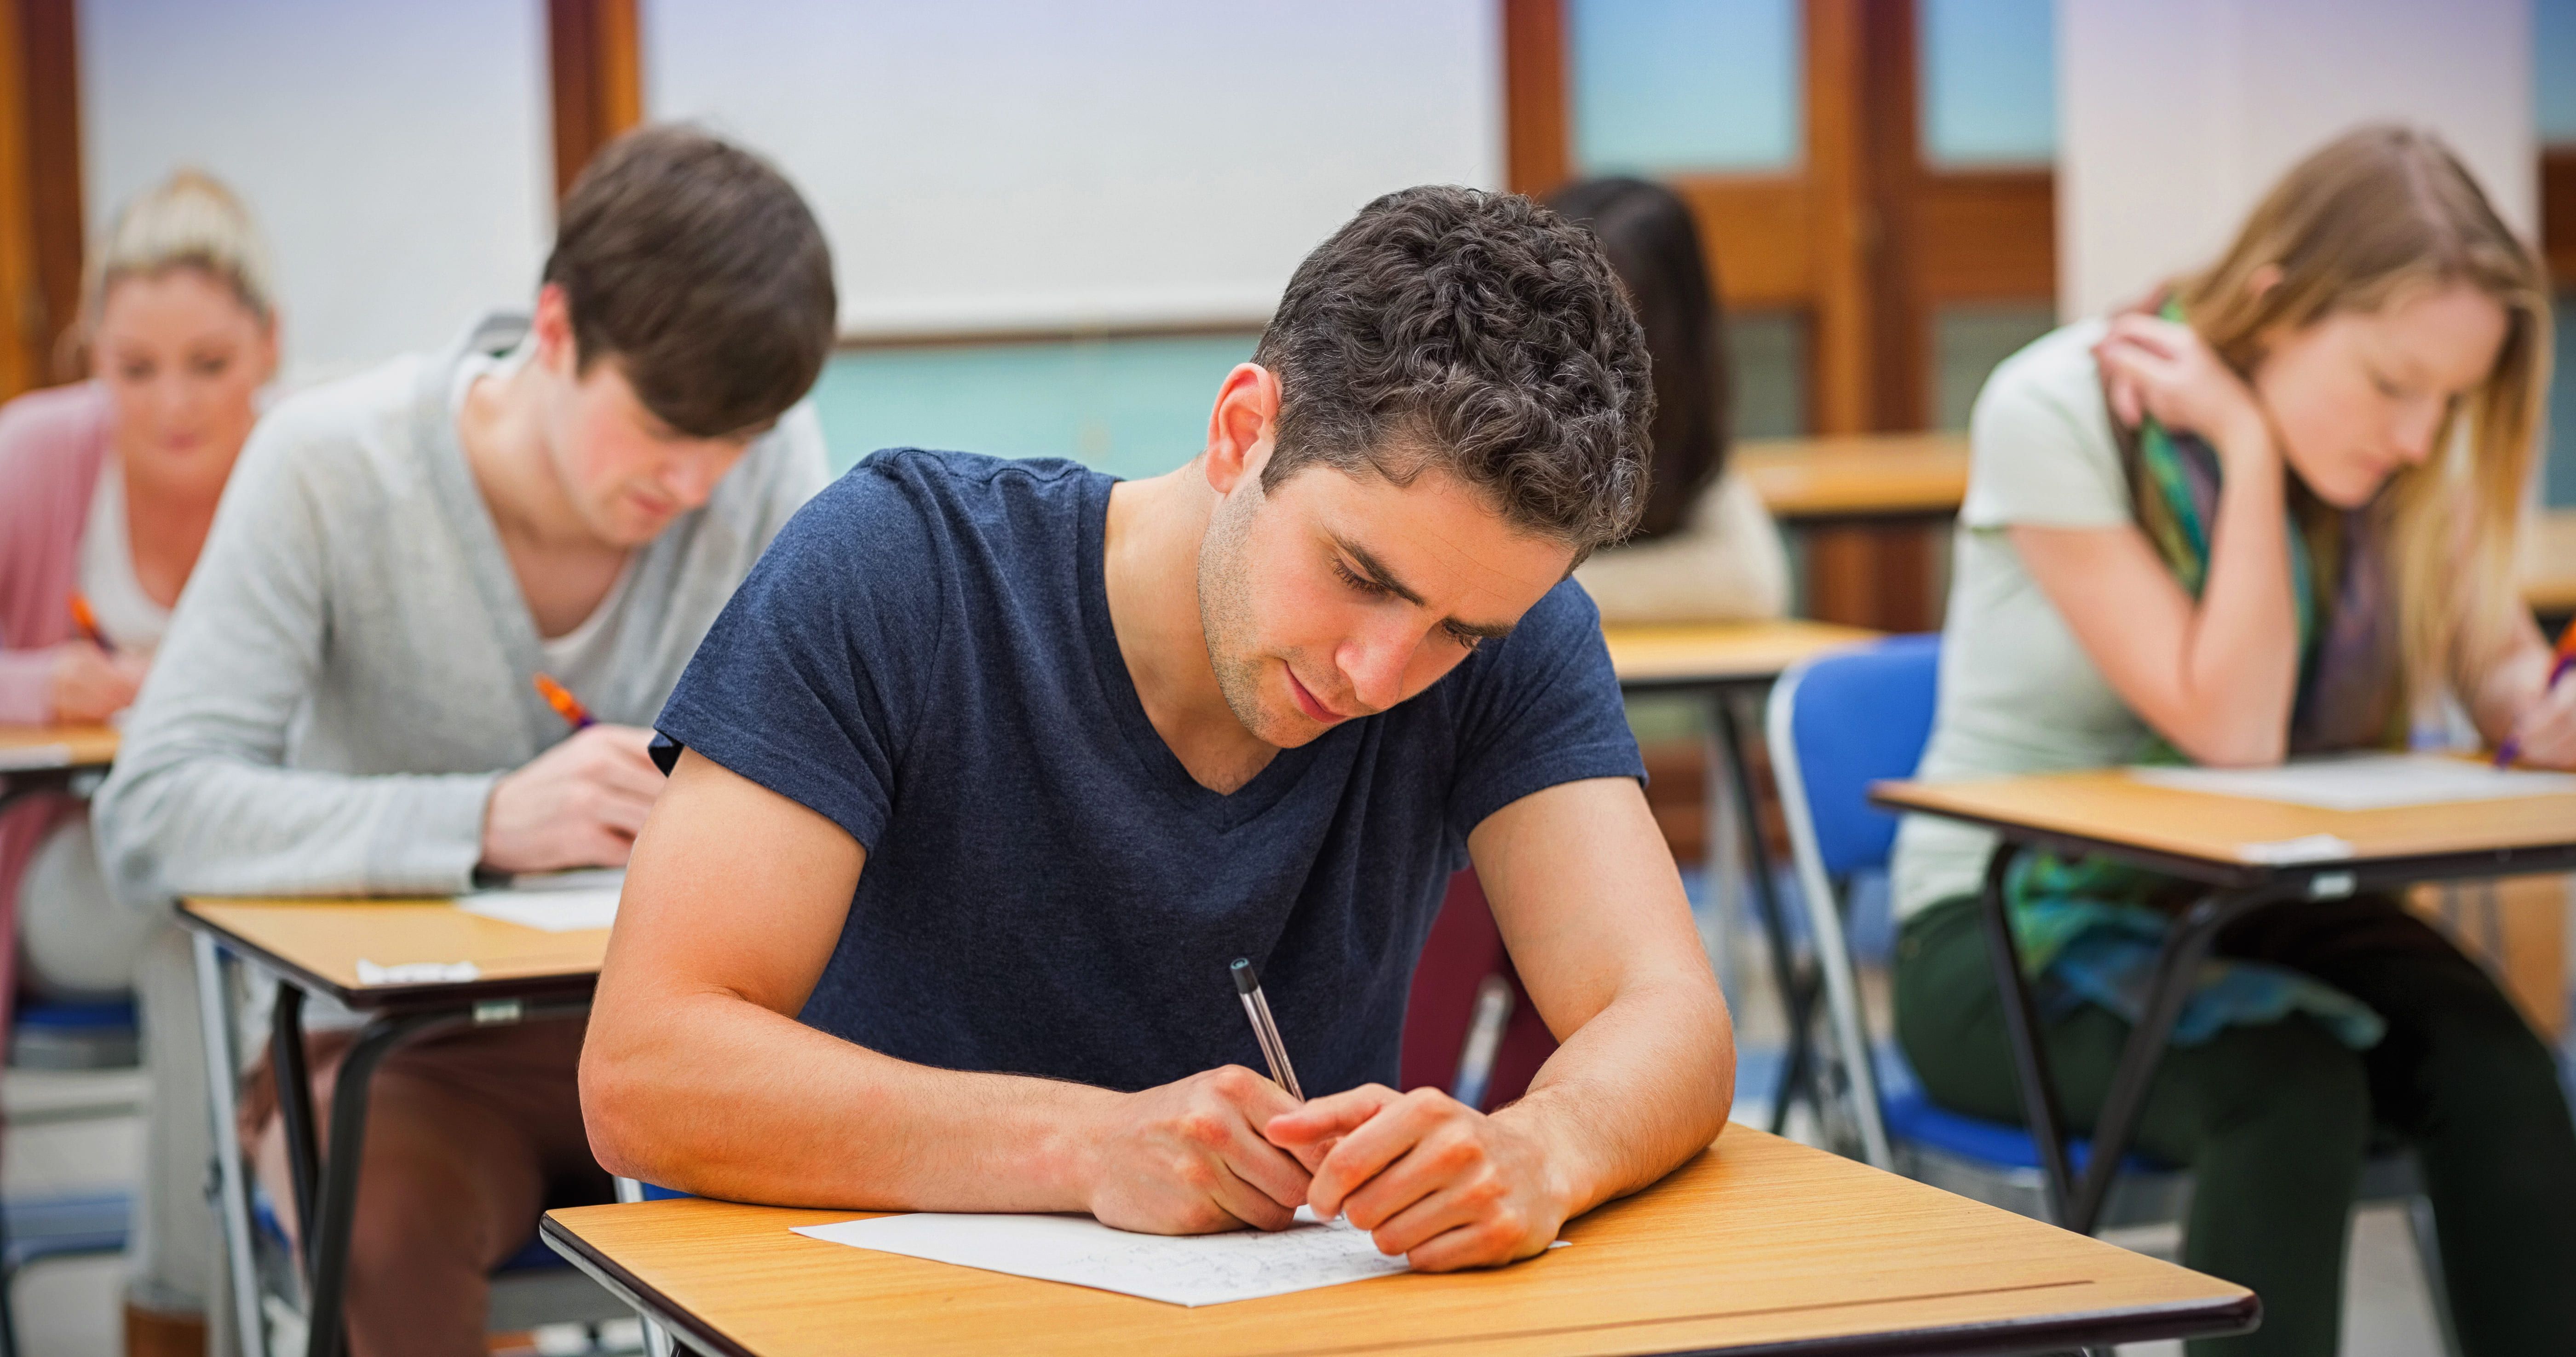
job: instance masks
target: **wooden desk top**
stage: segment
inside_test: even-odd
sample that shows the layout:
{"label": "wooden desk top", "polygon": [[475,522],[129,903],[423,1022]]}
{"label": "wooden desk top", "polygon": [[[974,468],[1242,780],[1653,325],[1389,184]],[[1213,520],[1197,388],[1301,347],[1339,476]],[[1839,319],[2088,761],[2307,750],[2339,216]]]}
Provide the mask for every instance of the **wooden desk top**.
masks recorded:
{"label": "wooden desk top", "polygon": [[547,1242],[716,1353],[785,1357],[851,1351],[943,1357],[1025,1349],[1036,1334],[1050,1351],[1132,1357],[1139,1353],[1245,1354],[1474,1353],[1521,1357],[1723,1351],[1750,1345],[1801,1344],[1800,1352],[1972,1352],[2224,1332],[2243,1327],[2257,1307],[2245,1289],[1739,1126],[1648,1193],[1601,1208],[1566,1227],[1571,1246],[1507,1269],[1440,1276],[1408,1273],[1301,1293],[1191,1309],[1082,1287],[1008,1276],[808,1239],[788,1230],[868,1213],[777,1209],[694,1199],[554,1210],[542,1228]]}
{"label": "wooden desk top", "polygon": [[2576,793],[2356,811],[2346,811],[2220,795],[2156,785],[2111,769],[1956,783],[1882,782],[1872,787],[1872,800],[1886,807],[1929,812],[2005,830],[2035,831],[2086,846],[2130,853],[2208,880],[2252,879],[2275,871],[2257,846],[2330,834],[2351,846],[2349,857],[2296,863],[2301,871],[2380,865],[2400,875],[2429,865],[2431,875],[2457,875],[2438,859],[2483,859],[2499,875],[2503,857],[2567,853],[2576,847]]}
{"label": "wooden desk top", "polygon": [[[301,899],[191,898],[180,903],[181,918],[294,979],[310,991],[326,993],[348,1007],[363,1010],[426,1002],[468,1002],[477,998],[585,997],[593,988],[609,936],[608,929],[553,933],[463,912],[446,899]],[[419,982],[367,985],[358,978],[357,963],[361,958],[382,966],[471,961],[481,974],[473,981]]]}
{"label": "wooden desk top", "polygon": [[121,739],[117,729],[104,725],[26,726],[0,725],[0,772],[102,767],[112,764]]}
{"label": "wooden desk top", "polygon": [[2546,616],[2576,615],[2576,510],[2543,511],[2526,528],[2523,550],[2522,583],[2527,606]]}
{"label": "wooden desk top", "polygon": [[1624,687],[1689,686],[1771,680],[1795,664],[1817,654],[1877,639],[1881,634],[1867,629],[1795,619],[1748,623],[1625,625],[1605,627],[1605,637],[1617,676]]}
{"label": "wooden desk top", "polygon": [[1891,517],[1940,517],[1955,514],[1965,495],[1969,464],[1969,441],[1959,434],[1894,434],[1802,439],[1750,440],[1738,444],[1730,455],[1731,463],[1743,471],[1775,518],[1786,520]]}

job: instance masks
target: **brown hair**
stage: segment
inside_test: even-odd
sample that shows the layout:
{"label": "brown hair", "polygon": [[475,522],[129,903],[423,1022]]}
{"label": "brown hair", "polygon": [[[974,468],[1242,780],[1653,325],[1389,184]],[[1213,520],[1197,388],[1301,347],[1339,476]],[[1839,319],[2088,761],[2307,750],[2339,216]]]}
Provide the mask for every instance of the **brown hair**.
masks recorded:
{"label": "brown hair", "polygon": [[614,358],[646,407],[675,429],[694,438],[733,435],[764,428],[809,391],[834,341],[837,305],[828,246],[807,204],[777,170],[753,154],[693,128],[663,124],[632,131],[603,149],[570,188],[542,281],[565,289],[580,368]]}
{"label": "brown hair", "polygon": [[[2249,378],[2271,338],[2341,312],[2377,310],[2408,291],[2426,287],[2471,286],[2503,307],[2509,323],[2493,369],[2445,418],[2426,462],[2396,473],[2370,506],[2384,527],[2408,692],[2418,702],[2480,670],[2511,645],[2522,614],[2515,585],[2521,500],[2531,473],[2550,369],[2551,321],[2546,272],[2530,248],[2505,226],[2465,167],[2436,135],[2403,126],[2373,125],[2348,132],[2304,159],[2273,186],[2217,262],[2172,284],[2191,325],[2232,368]],[[2266,270],[2278,270],[2271,287],[2255,285]]]}
{"label": "brown hair", "polygon": [[1630,530],[1644,497],[1648,429],[1654,405],[1643,334],[1599,245],[1588,232],[1524,197],[1429,185],[1390,193],[1372,202],[1299,264],[1253,357],[1278,375],[1282,392],[1276,444],[1262,478],[1266,490],[1310,464],[1371,473],[1401,485],[1435,465],[1484,493],[1514,526],[1573,544],[1578,559]]}
{"label": "brown hair", "polygon": [[1652,539],[1682,528],[1704,489],[1722,474],[1731,439],[1731,389],[1722,315],[1705,250],[1687,205],[1669,187],[1632,177],[1583,180],[1552,192],[1545,200],[1550,209],[1592,230],[1621,282],[1641,325],[1651,361],[1655,411],[1651,429],[1650,481],[1633,539]]}

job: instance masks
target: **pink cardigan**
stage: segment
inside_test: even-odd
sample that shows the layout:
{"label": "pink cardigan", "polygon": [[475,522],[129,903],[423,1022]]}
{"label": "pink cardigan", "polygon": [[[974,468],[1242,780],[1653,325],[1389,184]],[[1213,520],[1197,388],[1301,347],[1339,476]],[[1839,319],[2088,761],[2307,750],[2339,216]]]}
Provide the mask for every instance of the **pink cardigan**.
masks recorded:
{"label": "pink cardigan", "polygon": [[[38,724],[52,720],[51,671],[46,649],[72,637],[67,597],[76,586],[80,539],[110,440],[112,407],[104,389],[94,382],[33,392],[0,406],[0,724]],[[31,854],[49,831],[78,808],[69,798],[47,796],[22,799],[0,816],[0,1044],[6,1040],[15,975],[15,905],[19,882]]]}

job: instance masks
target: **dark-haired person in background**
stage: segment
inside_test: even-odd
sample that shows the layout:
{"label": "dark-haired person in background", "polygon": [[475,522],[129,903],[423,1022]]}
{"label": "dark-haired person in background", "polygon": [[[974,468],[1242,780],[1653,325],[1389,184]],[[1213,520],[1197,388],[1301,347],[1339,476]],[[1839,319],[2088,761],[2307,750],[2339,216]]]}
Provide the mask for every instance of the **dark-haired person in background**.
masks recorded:
{"label": "dark-haired person in background", "polygon": [[1638,526],[1627,543],[1601,551],[1583,563],[1576,577],[1609,623],[1745,620],[1781,616],[1788,603],[1788,557],[1777,530],[1749,481],[1726,472],[1733,406],[1724,325],[1702,244],[1687,206],[1666,187],[1638,179],[1608,178],[1580,181],[1549,195],[1548,206],[1593,230],[1637,313],[1651,358],[1655,396],[1650,482]]}
{"label": "dark-haired person in background", "polygon": [[[903,450],[875,454],[803,510],[725,610],[658,722],[673,779],[639,841],[583,1055],[583,1105],[601,1162],[651,1180],[741,1200],[863,1208],[1089,1212],[1115,1226],[1165,1234],[1286,1225],[1299,1204],[1343,1215],[1427,1271],[1502,1263],[1543,1250],[1567,1218],[1655,1180],[1716,1136],[1732,1099],[1731,1027],[1653,819],[1594,610],[1568,574],[1637,515],[1652,395],[1638,326],[1591,238],[1523,198],[1423,187],[1376,200],[1301,264],[1253,357],[1224,378],[1199,455],[1166,476],[1124,483],[1074,464]],[[1520,1101],[1488,1115],[1430,1089],[1392,1092],[1409,980],[1449,875],[1472,857],[1535,1005],[1563,1043]],[[1309,1103],[1267,1082],[1227,971],[1235,956],[1254,960]]]}
{"label": "dark-haired person in background", "polygon": [[[121,896],[152,902],[183,894],[443,894],[467,889],[474,874],[621,865],[663,782],[647,756],[647,729],[700,638],[771,537],[826,478],[820,430],[803,399],[835,334],[835,297],[827,245],[804,203],[776,171],[746,152],[686,129],[635,132],[604,151],[570,192],[532,315],[487,318],[461,345],[293,396],[253,432],[97,805],[102,854]],[[525,1244],[549,1195],[610,1189],[585,1147],[573,1084],[582,1024],[560,1020],[435,1037],[395,1052],[374,1080],[348,1287],[354,1353],[481,1354],[487,1270]],[[270,1097],[248,1117],[273,1200],[292,1202]],[[531,686],[542,670],[576,691],[601,723],[573,734]],[[346,1036],[315,1038],[316,1095],[326,1097]],[[202,1117],[199,1108],[155,1106],[154,1116]]]}

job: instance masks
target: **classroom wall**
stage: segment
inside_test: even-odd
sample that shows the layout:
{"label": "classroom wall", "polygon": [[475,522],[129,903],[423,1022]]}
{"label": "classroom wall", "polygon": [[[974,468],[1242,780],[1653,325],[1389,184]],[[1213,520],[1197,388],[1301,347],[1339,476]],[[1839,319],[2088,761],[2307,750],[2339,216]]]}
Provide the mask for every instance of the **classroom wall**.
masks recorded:
{"label": "classroom wall", "polygon": [[86,209],[95,234],[124,200],[183,163],[209,170],[245,196],[269,235],[277,260],[288,383],[310,381],[449,340],[484,307],[529,299],[551,230],[552,187],[541,5],[529,0],[440,0],[435,4],[298,0],[78,0]]}
{"label": "classroom wall", "polygon": [[2503,217],[2525,233],[2536,233],[2537,178],[2530,0],[2071,0],[2059,0],[2058,220],[2062,315],[2095,315],[2216,252],[2271,179],[2307,151],[2356,122],[2398,116],[2442,132],[2481,179]]}
{"label": "classroom wall", "polygon": [[960,0],[934,5],[793,0],[643,0],[644,91],[651,117],[699,119],[771,154],[812,199],[834,242],[845,330],[858,335],[1209,323],[1258,325],[1298,260],[1369,197],[1426,181],[1494,186],[1501,176],[1498,7],[1489,0],[1303,0],[1293,5],[1209,5],[1197,0]]}

